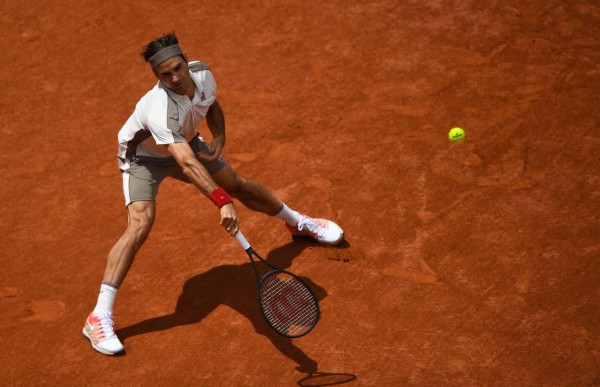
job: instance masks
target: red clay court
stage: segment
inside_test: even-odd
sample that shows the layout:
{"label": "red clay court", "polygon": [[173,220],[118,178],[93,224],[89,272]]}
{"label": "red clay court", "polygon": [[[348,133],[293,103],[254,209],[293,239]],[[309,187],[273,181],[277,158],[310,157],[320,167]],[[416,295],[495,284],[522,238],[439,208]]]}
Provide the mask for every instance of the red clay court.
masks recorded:
{"label": "red clay court", "polygon": [[[0,384],[9,386],[72,385],[137,386],[290,386],[298,385],[407,386],[600,386],[600,129],[600,4],[596,1],[330,1],[124,2],[7,0],[0,7],[3,30],[0,82],[2,114],[0,257]],[[281,338],[269,329],[257,309],[254,276],[245,252],[218,225],[218,211],[192,187],[170,180],[160,187],[156,224],[119,293],[115,307],[117,330],[128,352],[116,359],[98,354],[80,332],[96,300],[108,250],[124,229],[126,221],[116,156],[118,131],[141,96],[157,82],[138,53],[151,38],[175,30],[188,57],[211,65],[227,123],[225,155],[239,172],[262,183],[294,208],[336,221],[346,230],[346,243],[337,249],[291,238],[280,222],[241,208],[242,230],[257,251],[305,278],[317,291],[323,316],[311,334],[295,340]],[[466,129],[466,141],[455,145],[446,135],[456,125]]]}

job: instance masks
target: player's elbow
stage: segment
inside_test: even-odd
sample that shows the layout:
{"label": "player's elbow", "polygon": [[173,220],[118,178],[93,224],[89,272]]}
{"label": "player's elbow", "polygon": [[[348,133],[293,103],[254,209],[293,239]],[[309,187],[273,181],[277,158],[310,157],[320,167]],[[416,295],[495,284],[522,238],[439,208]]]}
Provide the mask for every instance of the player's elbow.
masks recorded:
{"label": "player's elbow", "polygon": [[199,163],[195,158],[191,157],[186,157],[182,159],[181,159],[179,163],[183,173],[186,177],[190,178],[195,175],[195,171],[198,169],[198,165]]}
{"label": "player's elbow", "polygon": [[173,157],[182,170],[186,177],[190,172],[198,163],[197,159],[196,159],[194,154],[188,144],[178,143],[173,144],[169,144],[167,148],[172,157]]}

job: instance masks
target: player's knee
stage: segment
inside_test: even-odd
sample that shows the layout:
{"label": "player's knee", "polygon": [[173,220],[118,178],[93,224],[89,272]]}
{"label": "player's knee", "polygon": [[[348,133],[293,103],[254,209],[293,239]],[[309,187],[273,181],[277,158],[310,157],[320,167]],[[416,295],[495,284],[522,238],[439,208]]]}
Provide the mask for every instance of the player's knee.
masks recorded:
{"label": "player's knee", "polygon": [[148,214],[139,214],[136,216],[131,218],[129,224],[128,228],[130,232],[134,234],[138,239],[145,240],[149,233],[153,225],[153,217]]}
{"label": "player's knee", "polygon": [[232,184],[228,187],[227,192],[233,197],[237,198],[244,197],[248,192],[250,188],[247,179],[238,176]]}

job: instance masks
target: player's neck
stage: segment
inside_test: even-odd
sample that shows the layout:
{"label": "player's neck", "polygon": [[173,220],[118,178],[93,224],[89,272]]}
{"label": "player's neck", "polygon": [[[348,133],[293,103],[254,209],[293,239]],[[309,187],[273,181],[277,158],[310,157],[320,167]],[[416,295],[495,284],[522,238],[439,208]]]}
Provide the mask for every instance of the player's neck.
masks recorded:
{"label": "player's neck", "polygon": [[194,82],[191,82],[191,84],[187,91],[186,90],[186,94],[189,98],[191,101],[194,97],[196,88]]}

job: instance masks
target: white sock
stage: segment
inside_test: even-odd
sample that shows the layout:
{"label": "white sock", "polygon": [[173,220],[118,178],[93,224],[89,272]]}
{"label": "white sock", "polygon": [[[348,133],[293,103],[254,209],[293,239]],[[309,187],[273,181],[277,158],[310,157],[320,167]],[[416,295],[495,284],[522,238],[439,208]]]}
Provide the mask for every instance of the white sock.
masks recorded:
{"label": "white sock", "polygon": [[106,284],[102,284],[100,290],[96,307],[95,306],[94,312],[106,312],[113,313],[113,307],[115,299],[117,292],[117,288]]}
{"label": "white sock", "polygon": [[282,202],[282,208],[280,212],[275,215],[276,218],[283,220],[289,225],[294,227],[298,225],[299,221],[302,219],[302,215],[296,211],[293,210],[289,208],[286,204]]}

